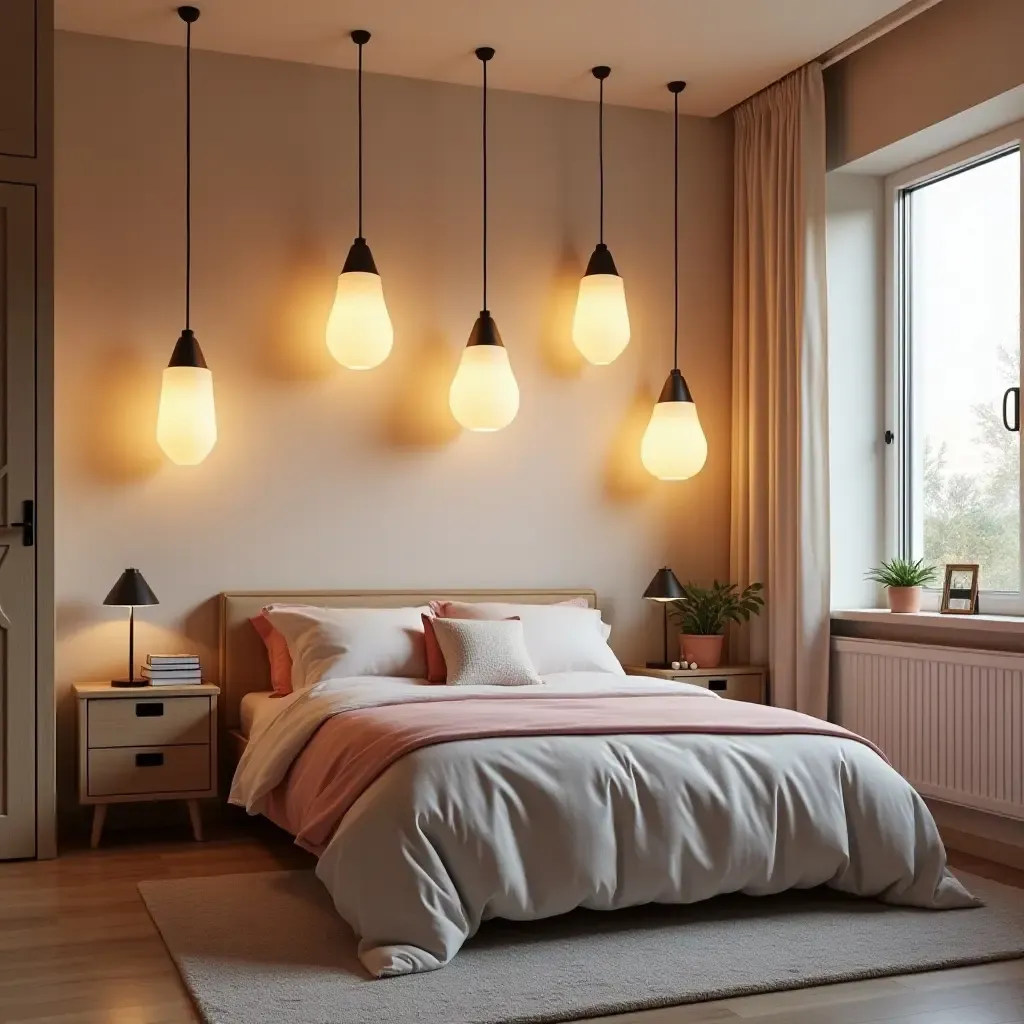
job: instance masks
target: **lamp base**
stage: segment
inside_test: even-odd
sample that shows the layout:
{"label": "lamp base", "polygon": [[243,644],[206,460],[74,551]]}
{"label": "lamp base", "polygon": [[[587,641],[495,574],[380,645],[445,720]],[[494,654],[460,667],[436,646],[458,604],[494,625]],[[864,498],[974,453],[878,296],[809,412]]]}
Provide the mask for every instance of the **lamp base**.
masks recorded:
{"label": "lamp base", "polygon": [[124,679],[118,680],[111,680],[110,685],[115,688],[134,688],[145,687],[150,685],[148,681],[144,679],[134,679],[132,680]]}
{"label": "lamp base", "polygon": [[645,667],[653,669],[666,670],[671,669],[671,664],[667,662],[651,662],[647,662]]}

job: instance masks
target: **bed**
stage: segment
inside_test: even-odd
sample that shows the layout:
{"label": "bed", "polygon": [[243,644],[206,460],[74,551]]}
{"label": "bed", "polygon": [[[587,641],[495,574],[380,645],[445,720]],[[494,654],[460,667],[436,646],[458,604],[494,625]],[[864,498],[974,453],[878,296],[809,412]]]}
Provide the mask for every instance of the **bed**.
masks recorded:
{"label": "bed", "polygon": [[978,905],[948,871],[938,831],[923,801],[870,744],[844,730],[791,712],[726,701],[695,686],[598,672],[571,671],[543,675],[543,687],[428,686],[415,678],[327,678],[307,692],[282,699],[247,696],[267,690],[267,665],[261,642],[246,620],[266,604],[288,602],[347,608],[423,605],[432,597],[542,604],[583,597],[592,609],[597,599],[591,591],[227,594],[222,597],[221,677],[226,721],[242,754],[230,799],[279,823],[318,856],[317,874],[359,939],[358,954],[370,976],[385,977],[443,968],[486,918],[541,919],[582,907],[605,910],[652,902],[686,904],[735,890],[756,895],[821,885],[886,902],[944,910]]}

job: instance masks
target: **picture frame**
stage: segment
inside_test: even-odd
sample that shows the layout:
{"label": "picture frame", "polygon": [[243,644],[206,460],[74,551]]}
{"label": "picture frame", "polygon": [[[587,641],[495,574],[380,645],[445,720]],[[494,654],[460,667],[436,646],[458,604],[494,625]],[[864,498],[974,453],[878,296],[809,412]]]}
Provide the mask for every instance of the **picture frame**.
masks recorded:
{"label": "picture frame", "polygon": [[940,612],[944,614],[977,615],[980,564],[946,564]]}

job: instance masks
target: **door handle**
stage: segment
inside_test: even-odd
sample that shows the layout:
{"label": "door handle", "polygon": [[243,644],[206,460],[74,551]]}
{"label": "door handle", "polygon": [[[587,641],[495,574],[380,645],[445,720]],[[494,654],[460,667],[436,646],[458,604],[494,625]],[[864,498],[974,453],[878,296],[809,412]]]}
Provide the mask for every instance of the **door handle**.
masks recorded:
{"label": "door handle", "polygon": [[34,546],[34,532],[35,528],[34,515],[34,501],[25,499],[22,503],[22,520],[17,522],[12,522],[8,524],[8,528],[20,528],[22,532],[22,542],[24,546],[29,547]]}
{"label": "door handle", "polygon": [[[1006,429],[1012,432],[1019,432],[1021,427],[1020,418],[1020,387],[1012,387],[1007,389],[1003,396],[1002,407],[1003,422]],[[1013,398],[1012,406],[1013,404],[1014,419],[1012,425],[1010,420],[1008,406],[1008,399]]]}

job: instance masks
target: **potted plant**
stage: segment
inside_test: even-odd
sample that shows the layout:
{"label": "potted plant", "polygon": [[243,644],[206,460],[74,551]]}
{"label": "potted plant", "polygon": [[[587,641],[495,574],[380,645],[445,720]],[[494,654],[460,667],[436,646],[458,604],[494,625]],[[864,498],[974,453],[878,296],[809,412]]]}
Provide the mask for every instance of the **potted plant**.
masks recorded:
{"label": "potted plant", "polygon": [[864,577],[881,585],[887,589],[890,611],[896,613],[915,613],[921,610],[921,588],[936,581],[939,569],[933,565],[925,565],[923,558],[913,561],[897,557],[887,562],[883,560],[880,566],[872,569]]}
{"label": "potted plant", "polygon": [[743,623],[760,612],[764,605],[761,583],[752,583],[742,591],[738,591],[737,585],[720,583],[716,580],[710,588],[704,588],[688,583],[682,586],[683,597],[669,604],[669,613],[681,629],[680,642],[682,658],[689,663],[695,663],[700,668],[716,668],[721,662],[724,629],[729,622]]}

